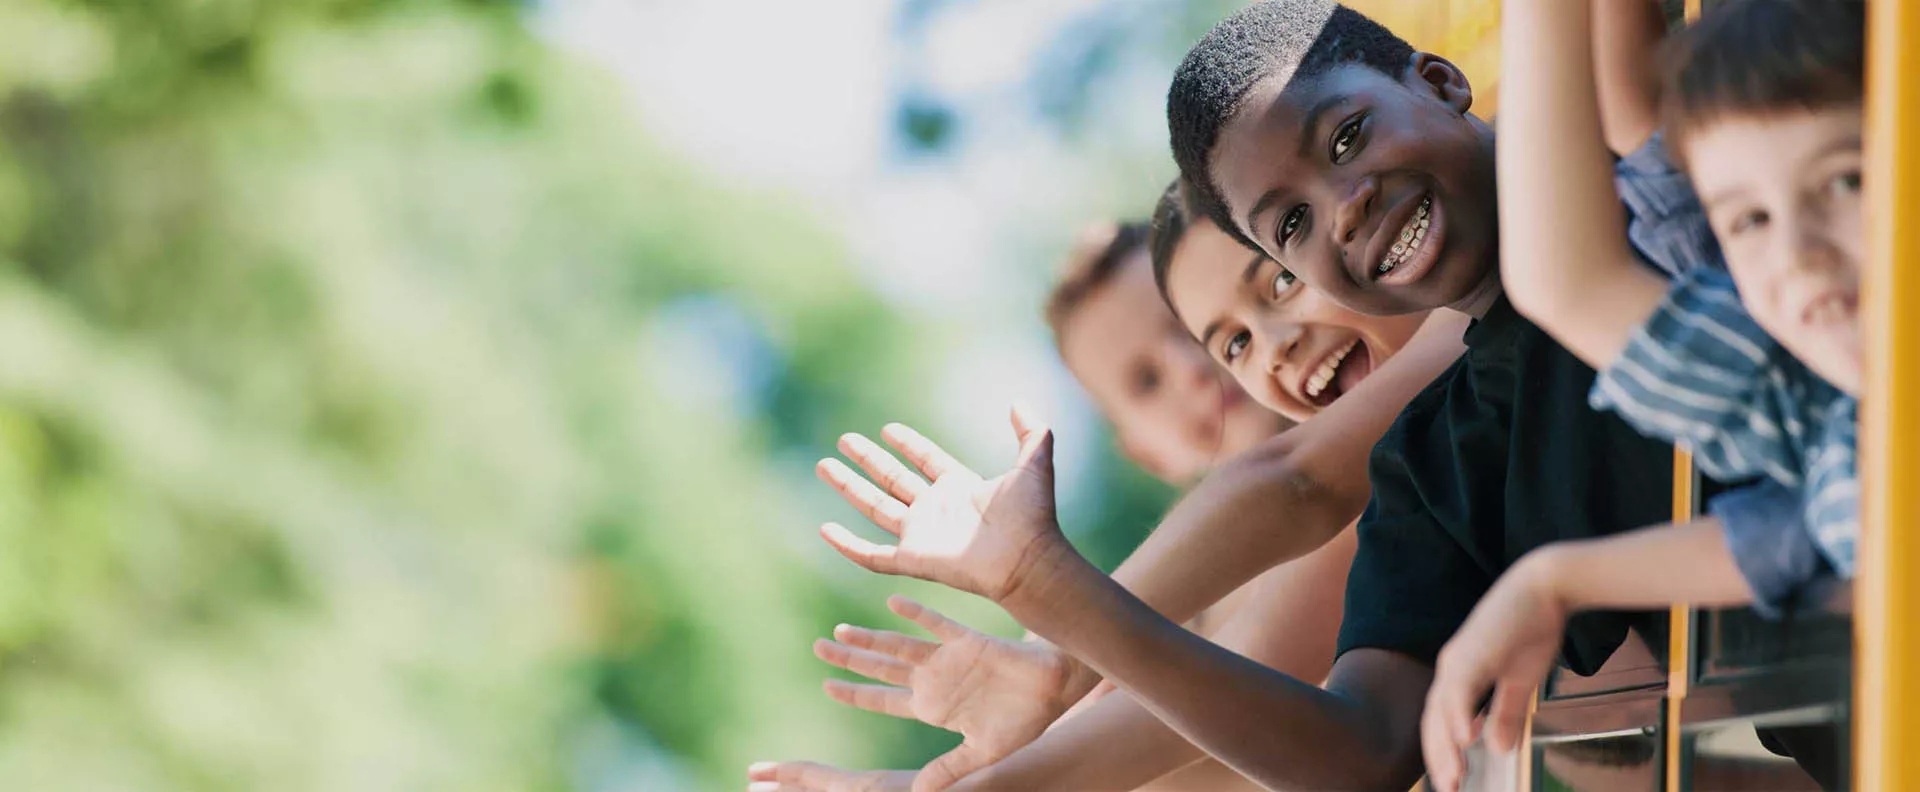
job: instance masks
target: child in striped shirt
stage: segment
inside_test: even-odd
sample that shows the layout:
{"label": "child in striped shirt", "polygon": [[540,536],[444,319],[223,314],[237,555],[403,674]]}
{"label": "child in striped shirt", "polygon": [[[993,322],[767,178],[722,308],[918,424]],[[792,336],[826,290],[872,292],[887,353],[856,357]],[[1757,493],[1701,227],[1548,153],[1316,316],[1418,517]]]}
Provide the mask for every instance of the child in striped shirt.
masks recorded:
{"label": "child in striped shirt", "polygon": [[[1595,408],[1615,411],[1643,433],[1690,449],[1703,473],[1727,482],[1763,476],[1764,483],[1714,501],[1712,515],[1696,522],[1541,548],[1506,573],[1440,655],[1421,731],[1429,772],[1442,790],[1457,782],[1460,750],[1476,737],[1480,702],[1492,692],[1484,730],[1498,749],[1515,744],[1533,691],[1548,673],[1567,616],[1583,610],[1751,604],[1767,615],[1791,606],[1834,576],[1851,577],[1859,519],[1854,437],[1862,364],[1857,298],[1865,245],[1861,199],[1865,11],[1859,0],[1739,0],[1719,5],[1672,43],[1662,99],[1666,141],[1690,179],[1725,262],[1704,245],[1702,255],[1663,276],[1639,265],[1631,255],[1604,147],[1592,73],[1592,15],[1646,0],[1507,0],[1504,102],[1499,145],[1500,193],[1529,199],[1501,204],[1503,275],[1511,302],[1600,372],[1590,398]],[[1798,520],[1737,519],[1785,512]]]}

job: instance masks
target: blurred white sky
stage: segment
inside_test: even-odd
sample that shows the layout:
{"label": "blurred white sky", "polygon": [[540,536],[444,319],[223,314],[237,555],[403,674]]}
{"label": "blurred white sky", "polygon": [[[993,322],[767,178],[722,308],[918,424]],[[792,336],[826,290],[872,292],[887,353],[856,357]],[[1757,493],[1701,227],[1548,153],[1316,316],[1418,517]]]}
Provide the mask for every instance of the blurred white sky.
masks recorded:
{"label": "blurred white sky", "polygon": [[[959,453],[985,467],[1004,464],[1010,453],[1004,406],[1019,399],[1052,418],[1060,429],[1063,494],[1071,502],[1091,439],[1092,416],[1057,363],[1037,313],[1041,290],[1066,239],[1103,208],[1128,207],[1143,213],[1154,195],[1101,196],[1101,169],[1117,149],[1141,161],[1164,156],[1163,69],[1122,69],[1126,100],[1100,110],[1103,157],[1069,150],[1036,113],[1028,90],[1035,61],[1071,23],[1154,0],[974,0],[938,4],[917,38],[899,35],[901,0],[547,0],[538,23],[550,38],[603,64],[625,80],[648,133],[739,188],[797,193],[846,233],[860,273],[895,306],[950,331],[924,340],[929,354],[941,355],[945,374],[926,391],[937,395],[938,431]],[[963,130],[956,147],[935,158],[904,157],[893,134],[895,98],[907,86],[934,93],[960,110]]]}

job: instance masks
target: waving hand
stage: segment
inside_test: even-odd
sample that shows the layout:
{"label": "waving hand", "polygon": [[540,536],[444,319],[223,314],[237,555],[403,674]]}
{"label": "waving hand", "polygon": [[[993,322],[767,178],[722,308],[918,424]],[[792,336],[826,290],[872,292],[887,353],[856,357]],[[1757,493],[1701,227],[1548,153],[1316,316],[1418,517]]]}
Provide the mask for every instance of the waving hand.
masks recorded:
{"label": "waving hand", "polygon": [[892,546],[870,542],[833,523],[822,526],[822,537],[846,557],[871,571],[933,581],[999,601],[1013,595],[1033,569],[1052,552],[1071,551],[1058,527],[1053,497],[1052,434],[1016,408],[1010,419],[1021,448],[1015,465],[1003,475],[985,480],[915,431],[897,423],[884,428],[882,438],[915,466],[917,474],[867,438],[853,433],[843,437],[839,448],[865,472],[864,478],[836,459],[822,460],[817,474],[873,523],[900,540]]}

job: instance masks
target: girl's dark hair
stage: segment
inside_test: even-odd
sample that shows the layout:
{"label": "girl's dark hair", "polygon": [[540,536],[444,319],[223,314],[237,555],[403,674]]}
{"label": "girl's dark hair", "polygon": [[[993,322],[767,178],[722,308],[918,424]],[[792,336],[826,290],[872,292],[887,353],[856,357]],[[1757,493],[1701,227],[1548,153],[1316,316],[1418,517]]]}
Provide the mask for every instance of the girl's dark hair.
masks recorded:
{"label": "girl's dark hair", "polygon": [[1244,8],[1216,25],[1186,56],[1174,75],[1166,103],[1172,150],[1182,177],[1190,183],[1191,203],[1233,237],[1252,248],[1229,215],[1209,171],[1209,160],[1222,130],[1256,86],[1273,79],[1287,81],[1315,77],[1343,64],[1356,63],[1397,78],[1408,66],[1415,52],[1410,44],[1380,24],[1351,9],[1326,0],[1270,0]]}
{"label": "girl's dark hair", "polygon": [[[1194,191],[1191,184],[1182,179],[1175,179],[1162,194],[1152,215],[1151,229],[1147,242],[1155,285],[1168,308],[1178,317],[1179,312],[1173,305],[1168,290],[1167,280],[1175,252],[1195,222],[1218,223],[1199,211],[1194,202]],[[1247,248],[1250,255],[1266,255],[1248,244],[1237,234],[1233,238]]]}
{"label": "girl's dark hair", "polygon": [[1045,304],[1044,316],[1058,343],[1067,318],[1090,296],[1112,280],[1129,258],[1146,246],[1150,235],[1147,222],[1130,221],[1116,225],[1106,224],[1086,229],[1073,247]]}
{"label": "girl's dark hair", "polygon": [[1175,250],[1190,228],[1193,215],[1190,199],[1190,189],[1183,179],[1176,179],[1163,192],[1153,211],[1148,242],[1152,271],[1156,287],[1169,308],[1173,307],[1167,292],[1167,276]]}
{"label": "girl's dark hair", "polygon": [[1677,155],[1687,134],[1728,116],[1821,110],[1860,103],[1864,96],[1866,8],[1861,0],[1738,0],[1719,4],[1668,42],[1664,57],[1663,119],[1671,151]]}

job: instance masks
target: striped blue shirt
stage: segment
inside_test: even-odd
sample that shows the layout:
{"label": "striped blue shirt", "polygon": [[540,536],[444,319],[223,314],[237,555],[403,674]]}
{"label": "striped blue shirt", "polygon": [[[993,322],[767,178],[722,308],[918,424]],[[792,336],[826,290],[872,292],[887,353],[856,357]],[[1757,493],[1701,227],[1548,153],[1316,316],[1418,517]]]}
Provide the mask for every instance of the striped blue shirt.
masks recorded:
{"label": "striped blue shirt", "polygon": [[1692,451],[1700,470],[1721,481],[1765,476],[1797,493],[1805,528],[1829,564],[1843,577],[1852,577],[1858,532],[1857,401],[1809,370],[1769,336],[1746,312],[1685,178],[1668,166],[1657,142],[1621,162],[1616,181],[1631,213],[1630,232],[1642,253],[1675,280],[1655,313],[1635,332],[1619,359],[1596,379],[1589,401],[1595,409],[1611,409],[1644,434],[1673,442]]}

